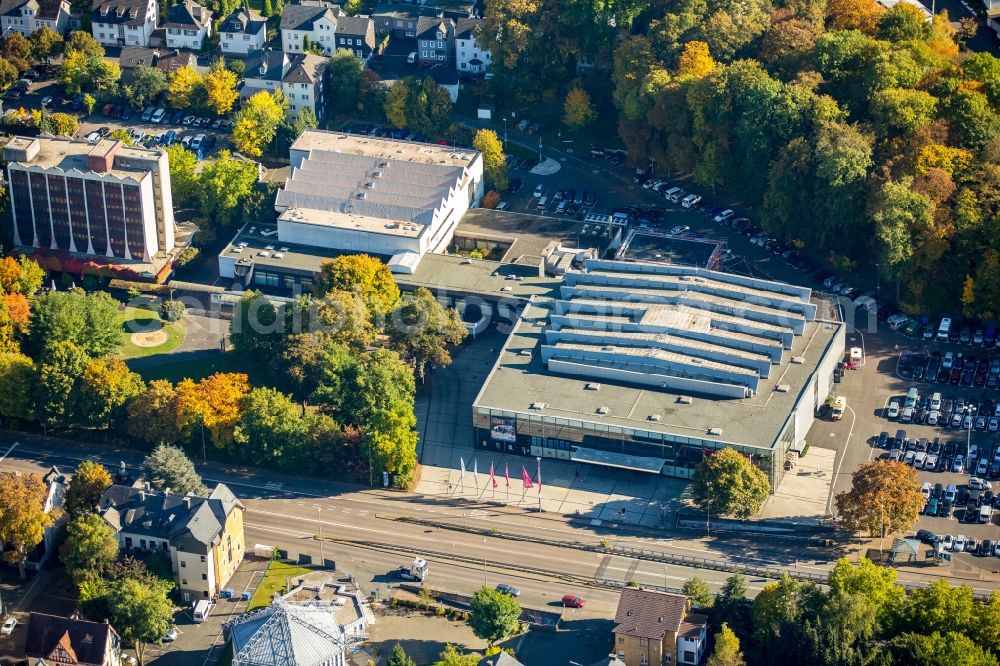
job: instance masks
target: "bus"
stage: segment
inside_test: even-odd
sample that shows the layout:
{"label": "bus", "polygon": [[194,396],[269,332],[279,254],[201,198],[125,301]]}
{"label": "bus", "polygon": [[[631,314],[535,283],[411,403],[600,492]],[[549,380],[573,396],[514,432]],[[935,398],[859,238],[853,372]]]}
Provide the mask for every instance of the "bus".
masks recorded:
{"label": "bus", "polygon": [[846,398],[842,396],[837,396],[832,404],[831,417],[834,421],[841,420],[847,407]]}

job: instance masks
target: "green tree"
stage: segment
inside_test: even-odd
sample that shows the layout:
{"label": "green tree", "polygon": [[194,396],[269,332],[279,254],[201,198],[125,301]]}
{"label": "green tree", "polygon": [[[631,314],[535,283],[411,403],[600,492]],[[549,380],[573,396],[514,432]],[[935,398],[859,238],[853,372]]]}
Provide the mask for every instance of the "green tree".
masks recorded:
{"label": "green tree", "polygon": [[487,190],[503,191],[508,185],[508,169],[503,147],[495,132],[489,129],[479,129],[473,137],[472,147],[482,153],[484,173]]}
{"label": "green tree", "polygon": [[21,579],[26,578],[25,565],[28,556],[42,540],[46,529],[51,526],[59,515],[58,508],[47,512],[44,508],[48,492],[48,486],[37,473],[2,472],[0,476],[0,543],[4,543],[3,559],[9,564],[18,566]]}
{"label": "green tree", "polygon": [[934,633],[946,633],[955,629],[970,627],[972,619],[976,611],[972,589],[966,585],[954,587],[946,579],[937,579],[928,587],[911,590],[906,596],[896,619],[896,630],[901,633],[911,632],[927,634]]}
{"label": "green tree", "polygon": [[934,206],[928,197],[912,190],[910,180],[899,182],[887,181],[882,187],[875,200],[870,212],[875,225],[876,235],[881,245],[881,269],[898,283],[909,275],[913,267],[914,248],[919,245],[919,239],[932,230]]}
{"label": "green tree", "polygon": [[173,586],[170,582],[150,578],[144,579],[126,578],[111,585],[108,595],[108,605],[111,610],[111,623],[126,642],[132,643],[140,666],[145,663],[145,650],[148,643],[158,642],[171,628],[173,621],[173,606],[167,595]]}
{"label": "green tree", "polygon": [[853,475],[851,489],[840,493],[835,497],[838,514],[843,524],[853,530],[867,530],[872,537],[881,537],[907,528],[916,521],[924,505],[915,470],[909,466],[897,461],[885,460],[876,460],[862,465]]}
{"label": "green tree", "polygon": [[0,90],[5,90],[15,83],[18,79],[19,73],[16,68],[7,61],[7,60],[0,58]]}
{"label": "green tree", "polygon": [[325,71],[327,103],[329,109],[336,113],[348,114],[356,110],[359,101],[361,84],[364,68],[363,62],[354,55],[352,51],[345,49],[338,49],[331,58]]}
{"label": "green tree", "polygon": [[[310,305],[310,320],[300,328],[318,333],[329,339],[355,349],[364,349],[374,342],[377,335],[373,322],[372,314],[359,293],[336,289],[327,292],[322,298],[313,300],[306,296]],[[286,322],[290,330],[297,330],[294,320]]]}
{"label": "green tree", "polygon": [[258,291],[251,290],[245,293],[235,308],[230,324],[230,339],[235,351],[246,359],[269,358],[271,353],[282,339],[284,324],[277,310],[268,297]]}
{"label": "green tree", "polygon": [[89,93],[85,93],[83,97],[83,105],[87,115],[92,114],[97,102],[96,98]]}
{"label": "green tree", "polygon": [[946,633],[933,632],[929,635],[914,633],[904,633],[893,638],[886,647],[893,664],[904,664],[918,666],[996,666],[997,660],[969,638],[961,633],[950,631]]}
{"label": "green tree", "polygon": [[90,360],[81,378],[79,398],[79,405],[81,416],[86,424],[95,427],[107,428],[124,422],[126,414],[126,404],[133,398],[141,394],[146,386],[138,374],[131,371],[122,359],[113,357]]}
{"label": "green tree", "polygon": [[430,291],[422,287],[411,294],[407,294],[389,316],[385,325],[391,346],[405,359],[413,364],[419,379],[424,381],[427,363],[443,367],[450,365],[452,359],[447,345],[457,345],[464,340],[467,333],[459,314],[455,308],[444,309]]}
{"label": "green tree", "polygon": [[60,556],[70,577],[78,584],[100,578],[111,564],[117,560],[119,553],[119,544],[116,532],[100,515],[92,512],[76,516],[66,525],[66,538],[60,549]]}
{"label": "green tree", "polygon": [[341,290],[358,294],[376,319],[390,312],[400,300],[400,292],[387,266],[376,258],[366,255],[343,255],[323,263],[314,283],[314,290],[318,298],[333,290]]}
{"label": "green tree", "polygon": [[93,62],[84,52],[67,49],[57,76],[57,82],[70,94],[79,93],[93,81]]}
{"label": "green tree", "polygon": [[447,643],[445,648],[439,656],[439,666],[477,666],[480,660],[480,656],[476,653],[462,654],[456,649],[454,645]]}
{"label": "green tree", "polygon": [[127,415],[127,430],[130,435],[150,444],[173,443],[179,441],[180,435],[177,425],[177,396],[174,388],[168,380],[152,380],[141,394],[130,400],[126,407]]}
{"label": "green tree", "polygon": [[994,590],[987,601],[977,605],[971,621],[971,625],[967,631],[975,643],[991,654],[996,655],[1000,654],[1000,591]]}
{"label": "green tree", "polygon": [[196,170],[198,163],[197,156],[180,144],[176,143],[165,148],[167,153],[173,199],[175,204],[179,206],[186,206],[194,203],[200,191],[200,177]]}
{"label": "green tree", "polygon": [[739,640],[733,631],[729,628],[728,624],[723,623],[719,631],[715,636],[715,645],[712,652],[707,661],[707,666],[746,666],[741,649]]}
{"label": "green tree", "polygon": [[286,109],[281,91],[277,90],[272,93],[262,91],[255,94],[246,101],[236,117],[236,123],[233,130],[233,143],[237,150],[244,155],[252,158],[261,156],[264,148],[270,145],[285,117]]}
{"label": "green tree", "polygon": [[16,68],[19,72],[23,72],[30,68],[32,63],[33,51],[32,44],[28,39],[18,32],[12,32],[7,34],[0,46],[0,55]]}
{"label": "green tree", "polygon": [[124,86],[124,95],[134,109],[141,109],[159,97],[163,92],[167,90],[168,84],[167,74],[162,70],[154,67],[146,66],[139,66],[134,71],[131,82]]}
{"label": "green tree", "polygon": [[75,517],[94,512],[101,496],[113,483],[111,476],[105,467],[97,462],[86,460],[79,465],[74,473],[66,490],[63,508],[71,517]]}
{"label": "green tree", "polygon": [[906,3],[898,3],[882,15],[878,25],[878,33],[881,38],[896,42],[910,40],[924,40],[930,37],[931,28],[925,19],[923,12],[917,8]]}
{"label": "green tree", "polygon": [[34,413],[34,393],[38,378],[37,368],[31,358],[19,353],[0,353],[0,416],[15,419],[31,419]]}
{"label": "green tree", "polygon": [[511,635],[517,630],[521,613],[521,607],[513,596],[498,591],[484,585],[474,593],[470,603],[470,611],[469,624],[474,634],[479,638],[486,641],[491,646]]}
{"label": "green tree", "polygon": [[692,490],[696,502],[717,515],[734,515],[742,519],[748,518],[756,513],[770,494],[771,488],[766,475],[752,464],[746,457],[735,450],[727,447],[710,455],[697,467],[693,476]]}
{"label": "green tree", "polygon": [[65,44],[64,38],[57,32],[46,26],[43,26],[32,33],[31,38],[33,57],[38,60],[41,60],[48,64],[51,58],[62,52]]}
{"label": "green tree", "polygon": [[564,101],[562,122],[570,130],[576,131],[590,125],[598,116],[588,93],[583,88],[573,88],[567,94]]}
{"label": "green tree", "polygon": [[110,96],[116,95],[118,91],[118,85],[122,75],[121,67],[117,62],[101,59],[92,65],[90,73],[93,84],[93,88],[97,91]]}
{"label": "green tree", "polygon": [[103,47],[92,35],[89,31],[79,30],[71,32],[64,49],[68,52],[74,51],[83,53],[88,59],[100,59],[105,57],[105,51]]}
{"label": "green tree", "polygon": [[292,469],[300,463],[307,463],[308,455],[306,449],[309,421],[311,417],[303,416],[301,408],[287,395],[273,388],[259,387],[251,390],[243,400],[242,415],[235,429],[234,436],[238,455],[251,464]]}
{"label": "green tree", "polygon": [[828,576],[828,584],[832,593],[837,594],[842,593],[862,596],[867,600],[880,624],[885,627],[891,618],[895,616],[904,600],[905,592],[903,588],[895,583],[897,572],[892,568],[877,565],[867,558],[861,558],[857,566],[853,566],[847,558],[840,558]]}
{"label": "green tree", "polygon": [[911,132],[921,125],[926,125],[934,116],[938,100],[925,91],[893,88],[876,92],[872,100],[872,117],[876,122],[875,126],[887,134],[889,129],[903,133]]}
{"label": "green tree", "polygon": [[394,645],[388,661],[389,666],[416,666],[415,660],[408,656],[400,643],[396,642]]}
{"label": "green tree", "polygon": [[133,146],[134,140],[131,135],[129,135],[127,130],[122,127],[111,132],[107,137],[114,140],[122,141],[125,146]]}
{"label": "green tree", "polygon": [[58,340],[44,347],[42,356],[43,360],[39,368],[39,379],[37,387],[37,412],[40,423],[48,427],[67,427],[76,423],[80,413],[79,404],[79,384],[90,360],[85,351],[70,341]]}
{"label": "green tree", "polygon": [[987,97],[981,93],[973,91],[960,93],[949,104],[948,116],[952,132],[960,146],[974,150],[978,150],[989,144],[997,135],[1000,122]]}
{"label": "green tree", "polygon": [[198,180],[198,194],[202,213],[209,219],[213,220],[220,226],[228,225],[250,196],[253,191],[259,176],[256,164],[250,161],[233,158],[229,150],[221,150],[215,160],[209,160],[203,168]]}
{"label": "green tree", "polygon": [[207,494],[207,490],[191,461],[180,448],[160,443],[143,461],[143,474],[153,487],[160,491],[168,488],[173,492],[198,496],[203,496]]}
{"label": "green tree", "polygon": [[399,128],[406,127],[408,123],[407,108],[408,107],[409,89],[411,82],[404,79],[390,86],[385,97],[383,110],[387,119],[394,127]]}
{"label": "green tree", "polygon": [[122,343],[122,331],[117,314],[118,304],[106,291],[89,294],[76,290],[68,292],[50,292],[39,297],[33,306],[30,335],[34,349],[40,349],[46,345],[62,341],[70,342],[78,346],[89,355],[96,357],[112,354],[118,351]]}
{"label": "green tree", "polygon": [[871,605],[867,599],[861,595],[836,592],[825,597],[817,615],[806,620],[803,633],[808,654],[819,656],[821,663],[831,666],[864,666],[874,661],[875,646],[873,641],[877,624]]}
{"label": "green tree", "polygon": [[693,604],[696,608],[705,609],[711,607],[714,601],[714,597],[711,593],[707,584],[704,580],[696,576],[686,581],[682,587],[683,594],[691,598]]}

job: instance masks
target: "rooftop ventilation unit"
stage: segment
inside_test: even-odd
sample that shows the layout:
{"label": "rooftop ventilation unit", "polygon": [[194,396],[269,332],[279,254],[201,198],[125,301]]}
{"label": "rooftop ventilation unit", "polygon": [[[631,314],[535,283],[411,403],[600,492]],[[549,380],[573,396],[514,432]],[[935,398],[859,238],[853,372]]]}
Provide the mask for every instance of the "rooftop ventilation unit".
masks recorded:
{"label": "rooftop ventilation unit", "polygon": [[608,407],[604,406],[597,408],[596,413],[599,415],[608,415],[610,411]]}
{"label": "rooftop ventilation unit", "polygon": [[364,185],[364,186],[366,189],[370,189],[374,187],[374,182],[372,181],[367,181]]}
{"label": "rooftop ventilation unit", "polygon": [[388,161],[383,161],[378,164],[378,168],[383,169],[388,167],[389,165]]}
{"label": "rooftop ventilation unit", "polygon": [[530,409],[535,410],[542,410],[547,407],[547,403],[541,402],[532,402],[529,407]]}
{"label": "rooftop ventilation unit", "polygon": [[284,254],[280,252],[277,252],[273,253],[272,258],[276,259],[280,259],[284,257]]}
{"label": "rooftop ventilation unit", "polygon": [[366,193],[362,191],[356,193],[354,198],[360,200],[365,199],[366,197]]}
{"label": "rooftop ventilation unit", "polygon": [[289,251],[289,248],[287,247],[280,247],[279,250],[281,252],[285,252]]}
{"label": "rooftop ventilation unit", "polygon": [[722,429],[717,427],[712,427],[708,429],[707,434],[711,436],[721,436],[722,434]]}
{"label": "rooftop ventilation unit", "polygon": [[647,417],[647,420],[651,422],[659,422],[661,418],[661,414],[652,414]]}
{"label": "rooftop ventilation unit", "polygon": [[805,357],[803,356],[795,356],[790,359],[790,363],[796,364],[800,364],[800,365],[805,363]]}
{"label": "rooftop ventilation unit", "polygon": [[683,404],[687,405],[692,404],[693,400],[691,396],[678,396],[676,402],[680,404]]}
{"label": "rooftop ventilation unit", "polygon": [[616,349],[614,345],[606,345],[602,347],[602,351],[611,352],[615,351],[615,349]]}
{"label": "rooftop ventilation unit", "polygon": [[774,391],[782,393],[787,393],[791,390],[791,386],[787,384],[776,384]]}
{"label": "rooftop ventilation unit", "polygon": [[374,171],[371,175],[372,178],[375,179],[381,178],[383,172],[379,171]]}
{"label": "rooftop ventilation unit", "polygon": [[600,390],[602,384],[593,382],[590,382],[585,385],[585,389],[587,390],[596,391]]}
{"label": "rooftop ventilation unit", "polygon": [[518,351],[518,356],[525,357],[531,357],[532,355],[532,351],[527,349],[523,349]]}
{"label": "rooftop ventilation unit", "polygon": [[268,251],[272,251],[275,249],[273,245],[266,245],[264,249]]}

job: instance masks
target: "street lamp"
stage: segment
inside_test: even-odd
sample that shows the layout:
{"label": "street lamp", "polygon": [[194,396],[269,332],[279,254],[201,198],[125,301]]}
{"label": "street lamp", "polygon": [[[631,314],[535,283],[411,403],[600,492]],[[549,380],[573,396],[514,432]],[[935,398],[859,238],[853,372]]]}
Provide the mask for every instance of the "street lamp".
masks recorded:
{"label": "street lamp", "polygon": [[508,120],[506,116],[503,117],[504,132],[503,139],[504,144],[503,146],[505,150],[506,148],[506,144],[508,139],[507,128],[507,120]]}
{"label": "street lamp", "polygon": [[313,505],[318,510],[318,516],[319,530],[318,534],[320,549],[321,563],[320,561],[321,566],[325,566],[325,560],[323,540],[321,516],[322,508],[320,505]]}
{"label": "street lamp", "polygon": [[712,486],[711,482],[707,482],[706,485],[707,489],[707,493],[706,514],[706,528],[707,536],[710,536],[710,518],[711,498],[711,494]]}

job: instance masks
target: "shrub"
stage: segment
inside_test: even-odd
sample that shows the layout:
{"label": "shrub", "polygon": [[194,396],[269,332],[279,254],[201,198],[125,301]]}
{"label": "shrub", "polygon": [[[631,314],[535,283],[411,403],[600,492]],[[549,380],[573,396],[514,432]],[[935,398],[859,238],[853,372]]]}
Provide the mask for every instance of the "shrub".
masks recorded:
{"label": "shrub", "polygon": [[196,259],[200,252],[198,248],[189,246],[181,251],[176,257],[174,263],[175,266],[180,267],[184,266]]}
{"label": "shrub", "polygon": [[500,194],[495,191],[490,191],[483,196],[482,203],[483,207],[487,209],[495,209],[500,202],[501,198]]}
{"label": "shrub", "polygon": [[169,322],[175,322],[179,320],[185,315],[186,311],[185,305],[181,302],[176,300],[168,299],[162,302],[159,309],[159,313],[162,319]]}

